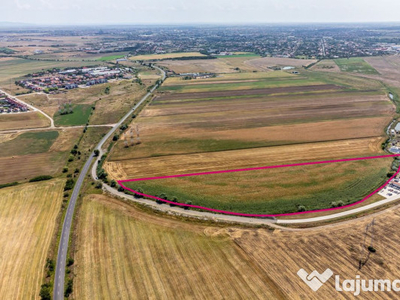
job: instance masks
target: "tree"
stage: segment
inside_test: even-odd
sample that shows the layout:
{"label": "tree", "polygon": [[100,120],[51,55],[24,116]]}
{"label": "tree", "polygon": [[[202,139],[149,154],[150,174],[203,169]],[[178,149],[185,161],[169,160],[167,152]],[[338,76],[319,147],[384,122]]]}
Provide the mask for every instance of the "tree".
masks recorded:
{"label": "tree", "polygon": [[64,167],[62,172],[65,173],[69,172],[68,171],[68,167]]}
{"label": "tree", "polygon": [[119,135],[117,134],[116,133],[113,137],[113,141],[117,141],[119,139]]}
{"label": "tree", "polygon": [[40,296],[42,300],[51,300],[50,286],[47,282],[46,284],[41,285],[41,287],[39,295]]}
{"label": "tree", "polygon": [[97,157],[99,156],[100,152],[98,149],[95,149],[94,152],[94,156]]}
{"label": "tree", "polygon": [[111,187],[116,187],[117,183],[115,180],[111,180]]}

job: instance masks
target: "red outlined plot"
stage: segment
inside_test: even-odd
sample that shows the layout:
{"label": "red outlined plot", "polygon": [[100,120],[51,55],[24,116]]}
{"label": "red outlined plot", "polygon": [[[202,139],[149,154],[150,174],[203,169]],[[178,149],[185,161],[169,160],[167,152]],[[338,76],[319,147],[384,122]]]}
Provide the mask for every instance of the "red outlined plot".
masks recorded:
{"label": "red outlined plot", "polygon": [[157,177],[138,178],[136,179],[119,180],[118,184],[123,188],[138,195],[157,200],[177,206],[194,208],[217,213],[248,217],[273,217],[294,215],[311,213],[322,212],[341,209],[357,205],[363,202],[380,191],[382,189],[394,178],[400,173],[400,167],[395,174],[386,181],[384,185],[380,187],[362,199],[356,202],[340,207],[298,212],[279,214],[250,214],[233,212],[210,208],[196,205],[172,202],[152,195],[149,195],[138,192],[123,185],[126,182],[131,182],[152,180],[172,178],[187,177],[208,175],[215,174],[251,171],[280,168],[286,168],[313,165],[334,163],[355,161],[395,157],[400,156],[400,154],[395,154],[393,155],[387,155],[345,159],[310,162],[291,164],[269,166],[250,168],[227,170],[214,171],[208,172],[184,174],[173,175]]}

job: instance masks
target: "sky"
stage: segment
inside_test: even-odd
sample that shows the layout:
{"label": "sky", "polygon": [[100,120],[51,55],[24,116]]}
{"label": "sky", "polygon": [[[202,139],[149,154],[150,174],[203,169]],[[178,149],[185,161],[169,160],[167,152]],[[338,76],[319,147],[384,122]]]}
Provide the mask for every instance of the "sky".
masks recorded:
{"label": "sky", "polygon": [[258,0],[0,0],[1,13],[0,22],[15,22],[19,23],[67,25],[98,24],[171,24],[210,23],[214,24],[271,23],[294,23],[365,22],[400,22],[400,0]]}

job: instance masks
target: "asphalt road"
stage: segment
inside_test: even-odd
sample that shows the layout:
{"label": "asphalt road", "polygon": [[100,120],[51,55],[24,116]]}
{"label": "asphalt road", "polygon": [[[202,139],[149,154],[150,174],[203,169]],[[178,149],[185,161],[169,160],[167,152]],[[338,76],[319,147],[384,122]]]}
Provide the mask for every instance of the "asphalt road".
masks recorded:
{"label": "asphalt road", "polygon": [[[60,240],[58,251],[55,276],[53,294],[53,300],[60,300],[64,299],[65,270],[67,257],[69,240],[72,222],[77,199],[78,199],[81,188],[86,175],[94,159],[98,159],[96,158],[93,151],[86,162],[79,176],[72,193],[67,210],[64,220]],[[141,104],[147,100],[158,86],[156,85],[111,129],[103,138],[96,147],[100,152],[99,158],[103,155],[102,147],[106,141],[125,121]],[[162,73],[163,81],[165,78],[165,72],[157,67]],[[96,160],[92,170],[96,171],[97,162]]]}

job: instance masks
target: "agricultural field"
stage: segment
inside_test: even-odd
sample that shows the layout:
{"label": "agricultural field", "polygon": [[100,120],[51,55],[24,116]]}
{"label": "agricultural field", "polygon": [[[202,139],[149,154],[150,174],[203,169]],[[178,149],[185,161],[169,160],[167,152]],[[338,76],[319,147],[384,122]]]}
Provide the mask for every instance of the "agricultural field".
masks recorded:
{"label": "agricultural field", "polygon": [[8,114],[0,114],[0,131],[19,129],[37,128],[48,127],[50,126],[50,120],[44,116],[39,112],[26,112],[28,113]]}
{"label": "agricultural field", "polygon": [[46,263],[46,259],[54,233],[56,229],[56,218],[59,213],[62,201],[63,194],[64,180],[56,180],[26,184],[5,188],[0,190],[0,225],[2,229],[0,237],[0,246],[1,250],[0,259],[0,294],[2,299],[39,299],[39,294],[40,288],[44,274],[44,267]]}
{"label": "agricultural field", "polygon": [[26,181],[34,177],[42,175],[56,175],[60,172],[66,161],[70,151],[78,139],[75,128],[68,130],[58,130],[5,134],[0,134],[0,169],[9,171],[0,173],[0,184],[8,183],[18,181]]}
{"label": "agricultural field", "polygon": [[282,58],[268,57],[261,58],[260,56],[252,54],[248,54],[244,55],[219,56],[215,59],[187,60],[166,60],[158,62],[158,64],[167,68],[176,73],[189,73],[193,72],[206,73],[216,73],[220,74],[238,72],[271,72],[273,67],[280,67],[291,66],[299,68],[310,64],[316,62],[316,60]]}
{"label": "agricultural field", "polygon": [[[384,139],[384,129],[390,122],[395,112],[395,108],[380,85],[370,80],[358,78],[353,81],[346,80],[348,75],[307,71],[300,75],[279,71],[268,72],[221,74],[211,79],[183,80],[176,78],[167,79],[154,100],[134,121],[133,126],[139,125],[141,144],[132,145],[127,132],[114,147],[105,165],[107,172],[115,179],[127,179],[264,166],[300,162],[376,155],[382,153],[380,146]],[[250,213],[278,213],[296,211],[296,204],[312,209],[329,207],[335,198],[353,202],[362,198],[373,188],[382,184],[390,167],[390,160],[381,160],[376,162],[345,164],[342,171],[331,165],[324,168],[332,177],[322,175],[319,167],[310,168],[308,179],[298,176],[284,169],[277,171],[279,175],[269,171],[224,175],[216,175],[212,178],[199,177],[131,183],[130,187],[139,188],[152,195],[166,194],[170,197],[177,197],[182,202],[191,201],[198,205]],[[345,195],[332,192],[336,185],[342,185]],[[341,184],[333,179],[337,176],[344,180]],[[363,87],[370,81],[369,89]],[[317,201],[322,196],[326,201]],[[242,186],[236,182],[245,182]],[[298,191],[294,195],[291,190]]]}
{"label": "agricultural field", "polygon": [[77,104],[79,105],[73,105],[71,108],[73,112],[74,113],[65,114],[63,115],[57,112],[54,116],[55,125],[58,126],[71,126],[84,125],[88,122],[90,115],[92,111],[92,107],[93,106],[89,105]]}
{"label": "agricultural field", "polygon": [[322,60],[313,66],[312,65],[311,70],[316,71],[336,72],[340,72],[340,69],[334,60],[330,60],[324,59],[326,60]]}
{"label": "agricultural field", "polygon": [[74,299],[93,299],[213,299],[218,298],[241,299],[247,298],[256,299],[272,298],[280,293],[275,285],[271,284],[267,273],[259,271],[260,267],[253,264],[233,242],[225,236],[215,237],[207,235],[206,227],[183,223],[149,215],[120,202],[102,195],[89,195],[84,199],[77,229],[77,243],[79,248],[75,255],[74,272],[76,276],[74,283]]}
{"label": "agricultural field", "polygon": [[[239,298],[266,299],[349,299],[350,293],[337,293],[332,277],[316,294],[296,275],[299,269],[323,271],[328,267],[342,279],[354,279],[358,274],[363,279],[378,278],[397,279],[399,264],[397,247],[399,243],[396,224],[400,221],[400,211],[398,207],[373,216],[313,229],[294,230],[257,228],[217,227],[187,223],[143,212],[138,209],[116,200],[102,195],[89,195],[84,200],[77,231],[77,240],[80,247],[75,253],[75,271],[74,295],[77,300],[89,297],[111,299],[117,297],[121,299],[138,298],[154,298],[161,299],[178,298],[215,299],[216,295],[233,299]],[[363,249],[365,226],[371,222],[375,218],[374,248],[377,252],[371,253],[365,266],[359,271],[359,259],[365,261],[367,249]],[[398,299],[395,292],[379,293],[382,299]],[[365,299],[376,299],[377,293],[363,293],[361,297]],[[366,247],[371,243],[367,238]]]}
{"label": "agricultural field", "polygon": [[289,213],[301,209],[305,210],[335,207],[338,202],[342,206],[358,201],[382,185],[386,181],[391,159],[384,159],[362,162],[351,162],[288,168],[283,168],[198,176],[130,182],[123,184],[135,190],[142,190],[145,194],[172,199],[176,198],[178,202],[184,203],[190,200],[191,204],[228,211],[257,214],[274,214]]}
{"label": "agricultural field", "polygon": [[176,53],[156,54],[142,55],[132,56],[128,58],[131,60],[137,61],[144,60],[157,60],[172,59],[176,58],[195,57],[202,57],[206,55],[196,52],[182,52],[180,53]]}
{"label": "agricultural field", "polygon": [[362,58],[343,58],[341,59],[336,59],[334,60],[342,72],[356,73],[360,74],[375,75],[379,75],[379,72],[376,70]]}
{"label": "agricultural field", "polygon": [[400,56],[396,55],[391,56],[367,57],[363,59],[381,74],[379,76],[375,75],[369,75],[372,77],[383,81],[387,84],[391,86],[399,88],[400,84],[398,79],[400,75]]}

